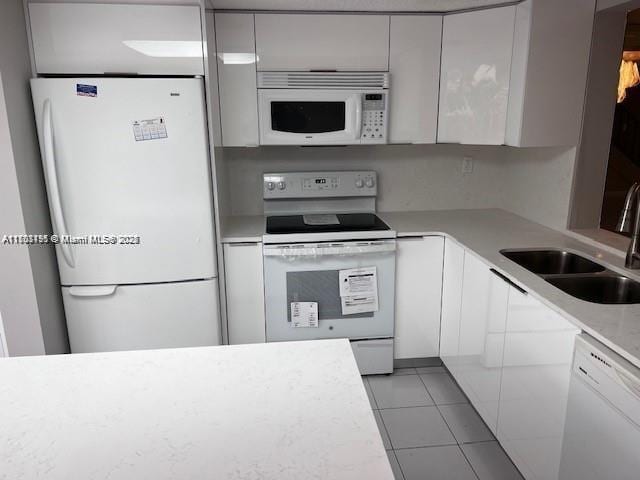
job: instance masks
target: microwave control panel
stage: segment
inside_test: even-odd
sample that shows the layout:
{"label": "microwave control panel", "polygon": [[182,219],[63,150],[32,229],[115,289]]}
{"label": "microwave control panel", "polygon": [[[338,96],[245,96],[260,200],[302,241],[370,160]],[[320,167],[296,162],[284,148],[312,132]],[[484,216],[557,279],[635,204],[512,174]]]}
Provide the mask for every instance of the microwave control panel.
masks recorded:
{"label": "microwave control panel", "polygon": [[382,92],[380,93],[367,93],[363,94],[362,98],[363,106],[362,104],[363,113],[361,139],[361,143],[386,143],[387,139],[387,94]]}
{"label": "microwave control panel", "polygon": [[277,173],[267,173],[263,175],[263,199],[270,199],[328,197],[357,197],[362,196],[375,197],[377,193],[377,182],[376,171],[341,171],[339,172],[299,172]]}

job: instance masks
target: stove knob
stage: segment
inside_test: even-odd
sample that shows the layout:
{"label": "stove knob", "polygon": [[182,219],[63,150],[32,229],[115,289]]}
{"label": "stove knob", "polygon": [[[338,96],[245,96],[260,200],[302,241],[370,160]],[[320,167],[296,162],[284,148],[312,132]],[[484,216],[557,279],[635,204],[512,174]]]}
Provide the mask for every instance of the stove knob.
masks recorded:
{"label": "stove knob", "polygon": [[364,185],[364,183],[362,179],[357,179],[355,183],[356,187],[358,188],[362,188]]}
{"label": "stove knob", "polygon": [[283,190],[287,187],[286,186],[285,182],[278,182],[278,188],[279,190]]}
{"label": "stove knob", "polygon": [[274,182],[267,182],[266,184],[266,188],[271,191],[275,189],[275,185]]}
{"label": "stove knob", "polygon": [[366,186],[366,187],[370,188],[374,187],[375,184],[373,178],[367,178],[365,182]]}

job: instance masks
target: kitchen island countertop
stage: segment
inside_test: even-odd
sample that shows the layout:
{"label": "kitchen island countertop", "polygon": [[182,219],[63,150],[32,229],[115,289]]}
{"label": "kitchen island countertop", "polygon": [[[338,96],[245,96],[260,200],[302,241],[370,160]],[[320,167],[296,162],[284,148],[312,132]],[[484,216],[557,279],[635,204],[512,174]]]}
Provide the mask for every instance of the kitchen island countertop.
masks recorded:
{"label": "kitchen island countertop", "polygon": [[323,340],[318,341],[51,356],[0,358],[0,479],[99,479],[217,479],[337,479],[352,480],[368,479],[393,480],[393,476],[351,348],[347,340]]}

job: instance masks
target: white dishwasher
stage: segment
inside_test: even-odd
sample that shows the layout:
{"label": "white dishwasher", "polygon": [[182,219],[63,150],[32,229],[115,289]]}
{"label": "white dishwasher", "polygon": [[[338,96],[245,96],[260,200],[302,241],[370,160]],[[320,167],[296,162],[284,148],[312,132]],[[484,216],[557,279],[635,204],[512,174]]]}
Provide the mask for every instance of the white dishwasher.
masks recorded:
{"label": "white dishwasher", "polygon": [[560,471],[560,480],[637,480],[640,476],[640,370],[602,344],[582,333],[577,339],[569,397]]}

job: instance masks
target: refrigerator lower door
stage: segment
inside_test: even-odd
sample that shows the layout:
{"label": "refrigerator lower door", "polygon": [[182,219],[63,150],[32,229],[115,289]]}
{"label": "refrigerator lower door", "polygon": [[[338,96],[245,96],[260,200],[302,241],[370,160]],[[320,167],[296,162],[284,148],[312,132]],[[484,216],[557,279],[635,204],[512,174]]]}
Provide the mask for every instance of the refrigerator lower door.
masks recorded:
{"label": "refrigerator lower door", "polygon": [[137,285],[110,285],[74,287],[63,287],[62,292],[72,353],[187,347],[217,345],[221,344],[218,311],[218,291],[217,278],[199,281]]}
{"label": "refrigerator lower door", "polygon": [[75,243],[56,246],[61,282],[64,286],[153,283],[211,278],[216,276],[211,186],[202,78],[94,78],[38,78],[31,81],[33,98],[53,226],[56,234],[72,236]]}

